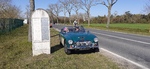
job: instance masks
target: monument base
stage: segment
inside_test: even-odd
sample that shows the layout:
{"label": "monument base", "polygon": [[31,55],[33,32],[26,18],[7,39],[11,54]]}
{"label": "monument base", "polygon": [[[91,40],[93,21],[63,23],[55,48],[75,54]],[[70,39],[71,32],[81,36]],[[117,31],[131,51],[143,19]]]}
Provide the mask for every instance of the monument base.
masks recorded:
{"label": "monument base", "polygon": [[42,54],[50,54],[50,42],[34,42],[32,45],[32,46],[33,51],[32,49],[33,53],[32,51],[33,55],[34,56]]}

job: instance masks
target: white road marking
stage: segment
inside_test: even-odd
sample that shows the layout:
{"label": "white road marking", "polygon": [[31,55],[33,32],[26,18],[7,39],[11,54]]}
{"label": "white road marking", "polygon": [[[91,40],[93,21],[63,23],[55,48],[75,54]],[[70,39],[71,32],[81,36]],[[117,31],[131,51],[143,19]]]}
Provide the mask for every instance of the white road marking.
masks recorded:
{"label": "white road marking", "polygon": [[[107,50],[108,49],[101,48],[99,49],[107,52],[113,55],[125,60],[133,64],[142,68],[143,69],[150,69],[146,67],[135,62],[128,59],[124,57],[119,55]],[[125,38],[115,36],[112,37],[122,38],[120,39],[127,39]],[[59,29],[55,28],[54,27],[55,30],[60,31]],[[106,36],[110,36],[112,35],[108,35]],[[103,35],[107,35],[105,34],[103,34]],[[95,33],[97,32],[92,32]],[[100,33],[96,33],[99,34],[100,34]],[[131,40],[130,38],[129,40]],[[101,35],[102,35],[102,34],[101,34]]]}
{"label": "white road marking", "polygon": [[139,67],[143,69],[150,69],[146,67],[135,62],[124,57],[114,53],[103,48],[100,48],[100,50],[102,50],[111,54],[125,60]]}
{"label": "white road marking", "polygon": [[93,33],[102,35],[112,37],[120,39],[122,39],[130,41],[136,42],[144,44],[146,44],[150,45],[150,43],[141,41],[131,39],[120,37],[111,35],[105,34],[95,32],[91,32]]}

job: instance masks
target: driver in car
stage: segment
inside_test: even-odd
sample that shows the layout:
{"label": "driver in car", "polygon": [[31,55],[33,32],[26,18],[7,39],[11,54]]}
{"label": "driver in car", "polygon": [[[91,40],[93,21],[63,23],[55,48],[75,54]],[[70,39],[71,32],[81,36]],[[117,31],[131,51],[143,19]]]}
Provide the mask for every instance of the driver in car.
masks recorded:
{"label": "driver in car", "polygon": [[65,27],[64,30],[67,34],[69,31],[68,27]]}

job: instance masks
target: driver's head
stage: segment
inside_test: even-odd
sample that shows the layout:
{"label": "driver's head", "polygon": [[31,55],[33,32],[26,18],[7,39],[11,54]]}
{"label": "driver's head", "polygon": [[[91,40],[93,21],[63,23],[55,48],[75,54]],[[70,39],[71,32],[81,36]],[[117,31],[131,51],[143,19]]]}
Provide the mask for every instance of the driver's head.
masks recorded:
{"label": "driver's head", "polygon": [[69,32],[68,27],[66,27],[65,26],[64,31]]}

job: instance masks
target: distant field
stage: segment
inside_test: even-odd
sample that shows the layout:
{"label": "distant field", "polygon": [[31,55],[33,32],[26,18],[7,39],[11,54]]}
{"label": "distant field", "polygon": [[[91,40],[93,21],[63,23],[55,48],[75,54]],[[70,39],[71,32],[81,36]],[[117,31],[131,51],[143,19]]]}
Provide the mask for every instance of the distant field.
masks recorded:
{"label": "distant field", "polygon": [[[150,29],[150,24],[110,24],[111,29],[112,28],[115,27],[120,28],[124,28],[137,29],[142,29],[142,30],[146,29]],[[98,26],[102,27],[106,27],[106,24],[92,24],[89,26],[97,26],[100,27]]]}
{"label": "distant field", "polygon": [[[149,34],[150,24],[123,24],[119,23],[121,24],[110,24],[110,25],[109,29],[106,28],[106,24],[91,24],[89,27],[92,28],[103,29],[108,30],[112,30],[124,32],[132,33],[141,34],[145,34],[149,35],[150,33]],[[88,24],[82,24],[83,26],[88,27],[88,26],[86,25]]]}

